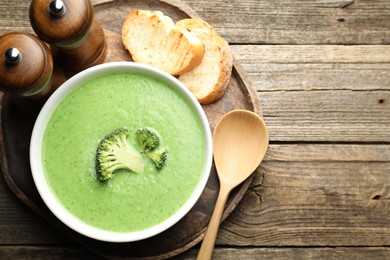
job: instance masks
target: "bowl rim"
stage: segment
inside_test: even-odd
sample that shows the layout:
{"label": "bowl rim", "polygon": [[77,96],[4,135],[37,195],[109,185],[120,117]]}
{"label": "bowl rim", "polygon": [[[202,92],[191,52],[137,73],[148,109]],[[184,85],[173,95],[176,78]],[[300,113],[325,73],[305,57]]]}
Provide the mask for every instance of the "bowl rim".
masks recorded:
{"label": "bowl rim", "polygon": [[[199,199],[207,183],[210,174],[212,163],[212,138],[211,129],[206,115],[201,105],[185,85],[176,78],[166,72],[152,66],[133,62],[111,62],[94,66],[78,73],[63,83],[48,99],[39,113],[33,128],[30,143],[30,164],[33,180],[38,191],[45,204],[54,215],[64,224],[75,231],[83,235],[97,240],[109,242],[130,242],[145,239],[156,235],[166,230],[175,224],[188,213]],[[51,116],[57,106],[67,94],[84,83],[99,76],[115,73],[116,72],[124,72],[139,73],[160,80],[178,91],[187,101],[194,111],[200,122],[205,143],[204,164],[200,177],[196,186],[192,193],[185,203],[170,217],[159,224],[143,230],[132,232],[117,232],[100,229],[84,222],[76,217],[71,213],[57,200],[44,176],[42,161],[42,142],[45,130]]]}

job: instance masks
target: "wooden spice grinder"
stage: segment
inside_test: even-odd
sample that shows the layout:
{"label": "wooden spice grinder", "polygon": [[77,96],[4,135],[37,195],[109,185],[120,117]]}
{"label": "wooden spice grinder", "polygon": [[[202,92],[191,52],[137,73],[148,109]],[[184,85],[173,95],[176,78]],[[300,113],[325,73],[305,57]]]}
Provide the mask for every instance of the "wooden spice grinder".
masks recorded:
{"label": "wooden spice grinder", "polygon": [[12,32],[0,36],[0,90],[9,95],[18,106],[29,113],[35,114],[39,112],[44,103],[53,92],[65,81],[65,77],[61,70],[53,65],[53,60],[51,52],[47,44],[32,34],[20,32]]}
{"label": "wooden spice grinder", "polygon": [[32,28],[41,39],[50,44],[55,58],[65,71],[75,73],[103,62],[106,55],[106,41],[103,29],[94,17],[94,13],[93,6],[89,0],[32,0],[30,7],[30,20]]}

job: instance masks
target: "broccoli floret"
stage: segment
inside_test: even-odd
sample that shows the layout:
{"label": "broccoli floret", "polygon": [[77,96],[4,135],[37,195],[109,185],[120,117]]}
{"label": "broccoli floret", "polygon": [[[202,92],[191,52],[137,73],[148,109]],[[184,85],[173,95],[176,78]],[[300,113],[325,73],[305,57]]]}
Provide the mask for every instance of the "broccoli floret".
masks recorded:
{"label": "broccoli floret", "polygon": [[127,169],[140,174],[143,170],[144,165],[144,161],[142,155],[127,142],[127,137],[129,134],[129,129],[122,127],[116,129],[112,132],[105,136],[100,142],[97,149],[96,156],[96,169],[99,180],[104,181],[112,178],[113,173],[118,169]]}
{"label": "broccoli floret", "polygon": [[141,128],[137,130],[136,135],[138,139],[140,146],[140,152],[144,154],[152,160],[155,164],[157,169],[161,169],[165,164],[167,156],[168,150],[165,148],[158,148],[160,144],[160,138],[157,132],[149,128]]}
{"label": "broccoli floret", "polygon": [[148,152],[146,154],[155,164],[157,169],[160,169],[165,165],[167,157],[168,151],[166,148],[159,148]]}
{"label": "broccoli floret", "polygon": [[137,130],[136,135],[138,139],[140,145],[140,149],[141,153],[144,153],[152,150],[158,147],[160,143],[160,138],[156,132],[149,128],[141,128]]}

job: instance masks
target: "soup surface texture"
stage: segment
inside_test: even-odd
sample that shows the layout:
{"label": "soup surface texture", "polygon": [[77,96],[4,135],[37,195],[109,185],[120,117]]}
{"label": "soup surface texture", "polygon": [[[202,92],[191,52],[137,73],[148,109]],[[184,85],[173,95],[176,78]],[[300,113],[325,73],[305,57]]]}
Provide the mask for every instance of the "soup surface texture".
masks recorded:
{"label": "soup surface texture", "polygon": [[[42,157],[45,176],[57,199],[73,214],[84,222],[101,229],[118,232],[126,232],[142,230],[164,221],[178,210],[193,192],[200,177],[204,160],[205,145],[200,123],[191,107],[178,91],[153,78],[141,75],[128,73],[113,73],[93,79],[71,91],[55,110],[46,127],[42,151]],[[102,137],[119,127],[127,127],[131,133],[127,141],[136,149],[140,148],[135,136],[136,130],[142,127],[149,127],[156,130],[162,138],[161,145],[169,150],[166,165],[158,171],[152,161],[146,157],[144,171],[139,174],[126,170],[116,170],[112,179],[102,183],[97,179],[95,167],[95,156],[97,147]]]}

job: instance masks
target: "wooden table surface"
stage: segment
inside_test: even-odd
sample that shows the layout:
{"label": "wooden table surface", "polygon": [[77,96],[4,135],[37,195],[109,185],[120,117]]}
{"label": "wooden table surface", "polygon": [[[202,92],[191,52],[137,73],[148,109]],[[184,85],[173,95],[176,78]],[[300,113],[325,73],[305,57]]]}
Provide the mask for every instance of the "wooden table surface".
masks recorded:
{"label": "wooden table surface", "polygon": [[[231,44],[235,57],[248,73],[256,88],[261,101],[264,118],[270,131],[270,145],[265,159],[256,173],[252,184],[240,204],[222,225],[218,237],[213,259],[390,259],[390,0],[316,0],[312,1],[292,0],[235,0],[231,1],[205,0],[184,0],[186,4],[212,25]],[[48,224],[16,198],[0,177],[0,259],[90,259],[99,258]],[[30,1],[20,0],[0,0],[0,34],[12,31],[31,31],[28,15]],[[200,245],[176,257],[180,259],[194,259]]]}

